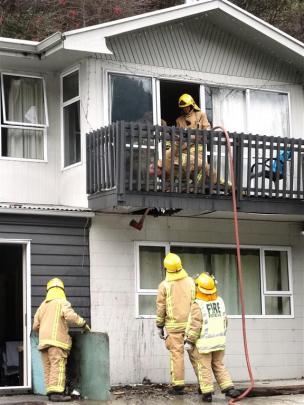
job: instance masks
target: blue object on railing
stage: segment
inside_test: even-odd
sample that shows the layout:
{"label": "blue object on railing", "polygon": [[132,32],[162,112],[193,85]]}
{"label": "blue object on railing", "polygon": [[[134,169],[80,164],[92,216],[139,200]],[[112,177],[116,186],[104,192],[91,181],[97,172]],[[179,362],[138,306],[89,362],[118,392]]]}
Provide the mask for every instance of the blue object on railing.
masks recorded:
{"label": "blue object on railing", "polygon": [[279,157],[275,158],[272,163],[272,170],[274,174],[277,173],[277,163],[278,165],[278,169],[279,175],[283,176],[284,168],[284,162],[290,160],[291,158],[291,152],[290,150],[286,150],[286,155],[285,157],[285,152],[284,150],[280,150],[279,155]]}

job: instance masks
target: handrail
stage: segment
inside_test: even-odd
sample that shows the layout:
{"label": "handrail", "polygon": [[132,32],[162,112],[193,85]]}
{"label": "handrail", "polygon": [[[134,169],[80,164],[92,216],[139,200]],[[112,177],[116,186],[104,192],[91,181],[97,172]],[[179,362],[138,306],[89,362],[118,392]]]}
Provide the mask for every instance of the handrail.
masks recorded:
{"label": "handrail", "polygon": [[[119,122],[87,134],[87,191],[88,195],[116,190],[121,197],[126,193],[166,193],[166,195],[191,195],[209,198],[231,198],[231,184],[228,167],[228,155],[224,135],[221,131],[186,129],[163,126],[154,126],[147,123],[133,123]],[[237,192],[239,200],[272,198],[279,199],[303,199],[303,178],[302,171],[304,151],[304,141],[299,139],[238,133],[229,133],[237,179]],[[289,157],[282,161],[278,158],[284,155]]]}

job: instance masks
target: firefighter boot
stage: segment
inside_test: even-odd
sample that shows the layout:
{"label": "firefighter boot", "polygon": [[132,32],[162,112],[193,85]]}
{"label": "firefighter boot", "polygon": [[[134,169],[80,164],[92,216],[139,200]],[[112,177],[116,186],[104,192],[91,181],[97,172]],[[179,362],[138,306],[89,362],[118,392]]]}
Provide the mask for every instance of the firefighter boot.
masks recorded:
{"label": "firefighter boot", "polygon": [[173,395],[183,395],[184,393],[184,386],[174,386],[172,387],[168,390],[168,394]]}
{"label": "firefighter boot", "polygon": [[203,402],[210,402],[208,403],[212,402],[212,393],[205,393],[207,394],[203,394],[202,399]]}
{"label": "firefighter boot", "polygon": [[237,398],[241,393],[241,392],[233,387],[231,388],[230,388],[226,391],[225,392],[226,397]]}
{"label": "firefighter boot", "polygon": [[49,395],[49,400],[52,402],[68,402],[72,400],[71,396],[66,395],[63,393],[54,393]]}

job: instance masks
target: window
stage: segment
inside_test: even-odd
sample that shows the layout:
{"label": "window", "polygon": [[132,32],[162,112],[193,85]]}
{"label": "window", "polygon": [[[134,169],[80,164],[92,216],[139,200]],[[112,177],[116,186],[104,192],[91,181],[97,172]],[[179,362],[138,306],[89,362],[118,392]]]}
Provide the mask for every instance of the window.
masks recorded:
{"label": "window", "polygon": [[121,121],[146,122],[153,123],[153,113],[152,90],[152,79],[146,77],[126,75],[110,74],[111,92],[111,122]]}
{"label": "window", "polygon": [[1,111],[1,156],[25,159],[37,159],[41,160],[45,158],[44,153],[44,141],[47,124],[46,101],[43,79],[39,77],[21,76],[1,73],[1,80],[2,106]]}
{"label": "window", "polygon": [[151,316],[155,314],[155,302],[158,285],[164,277],[165,273],[163,270],[163,263],[166,253],[166,246],[159,246],[141,245],[138,246],[139,252],[138,256],[139,264],[139,271],[140,273],[138,279],[138,312],[140,316],[149,315]]}
{"label": "window", "polygon": [[174,126],[176,119],[181,113],[177,106],[180,95],[184,93],[189,93],[206,113],[209,121],[213,126],[222,125],[229,131],[233,131],[263,135],[287,137],[290,135],[289,114],[289,102],[287,93],[273,91],[239,88],[210,86],[198,83],[160,79],[153,79],[149,77],[109,73],[110,93],[109,103],[110,107],[110,122],[122,121],[135,122],[144,121],[152,123],[157,122],[162,125]]}
{"label": "window", "polygon": [[227,88],[205,87],[206,110],[209,120],[215,125],[223,125],[227,130],[232,131],[282,137],[289,136],[289,117],[288,94],[269,91]]}
{"label": "window", "polygon": [[[138,263],[137,280],[137,294],[138,316],[150,317],[155,315],[155,304],[158,285],[164,279],[163,260],[167,252],[172,251],[180,256],[184,267],[190,276],[195,276],[204,271],[214,274],[218,282],[219,295],[224,299],[228,314],[232,316],[239,316],[241,312],[235,248],[223,246],[212,247],[208,246],[195,246],[175,244],[161,244],[155,245],[142,243],[137,244]],[[246,315],[253,317],[260,316],[273,317],[292,316],[292,297],[290,277],[291,271],[289,261],[290,250],[286,248],[279,249],[275,248],[243,247],[241,251],[243,272]]]}
{"label": "window", "polygon": [[66,167],[77,163],[81,161],[81,142],[80,119],[80,107],[79,84],[79,72],[77,70],[62,76],[61,95],[62,116],[63,138],[63,157],[64,167]]}

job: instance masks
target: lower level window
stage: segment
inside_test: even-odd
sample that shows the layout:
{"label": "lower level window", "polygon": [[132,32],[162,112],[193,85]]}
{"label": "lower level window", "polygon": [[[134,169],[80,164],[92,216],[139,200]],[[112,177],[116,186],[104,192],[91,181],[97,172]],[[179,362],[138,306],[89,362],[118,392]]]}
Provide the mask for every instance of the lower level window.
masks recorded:
{"label": "lower level window", "polygon": [[37,129],[17,128],[12,127],[8,128],[3,126],[1,130],[1,144],[2,156],[8,157],[30,159],[36,159],[40,160],[44,159],[43,153],[44,141],[44,130]]}
{"label": "lower level window", "polygon": [[[228,315],[241,315],[241,308],[239,294],[239,284],[237,271],[236,248],[221,246],[212,247],[208,246],[185,246],[178,244],[159,244],[155,246],[143,242],[137,244],[138,250],[137,292],[138,316],[155,316],[155,303],[158,284],[165,278],[165,272],[163,268],[163,259],[169,251],[178,254],[181,258],[184,268],[190,276],[194,277],[202,272],[206,271],[214,275],[218,282],[218,292],[225,302]],[[241,256],[243,273],[246,316],[293,316],[291,283],[290,254],[290,248],[281,248],[243,247],[241,251]]]}

